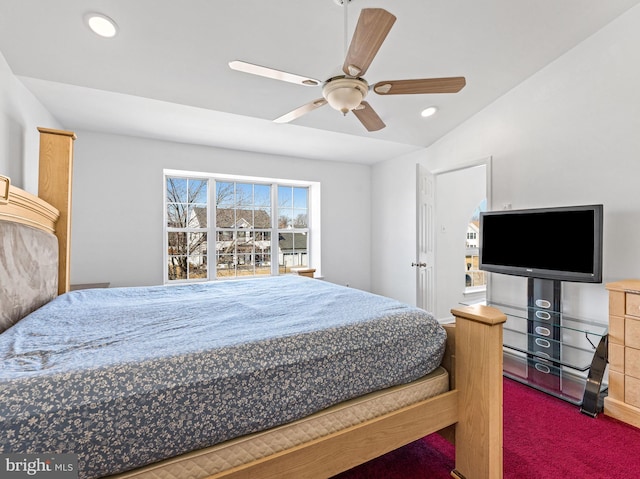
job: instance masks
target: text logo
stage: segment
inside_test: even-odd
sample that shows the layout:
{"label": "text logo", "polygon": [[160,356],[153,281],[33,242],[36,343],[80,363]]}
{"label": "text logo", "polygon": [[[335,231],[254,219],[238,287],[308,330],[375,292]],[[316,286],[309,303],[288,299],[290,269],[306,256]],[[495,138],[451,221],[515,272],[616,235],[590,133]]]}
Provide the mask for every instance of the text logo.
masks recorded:
{"label": "text logo", "polygon": [[0,457],[0,477],[10,479],[26,478],[57,479],[77,479],[78,475],[78,466],[77,455],[73,454],[2,454]]}

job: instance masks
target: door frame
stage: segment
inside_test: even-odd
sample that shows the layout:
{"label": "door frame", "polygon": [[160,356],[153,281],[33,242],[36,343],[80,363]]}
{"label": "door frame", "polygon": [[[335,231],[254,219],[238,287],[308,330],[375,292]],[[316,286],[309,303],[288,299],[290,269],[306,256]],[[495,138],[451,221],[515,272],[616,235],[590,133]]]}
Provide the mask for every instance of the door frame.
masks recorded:
{"label": "door frame", "polygon": [[[434,263],[432,266],[433,279],[436,277],[436,273],[438,253],[438,246],[437,235],[435,235],[435,220],[438,216],[437,180],[440,175],[477,167],[480,166],[485,166],[485,182],[487,206],[487,210],[493,209],[492,190],[492,167],[493,157],[489,156],[480,159],[462,163],[454,167],[430,170],[426,166],[422,166],[429,174],[433,175],[434,183],[434,202],[435,214],[428,215],[426,218],[417,218],[416,231],[416,263],[421,263],[419,252],[422,246],[420,245],[421,237],[420,226],[420,221],[430,222],[431,223],[424,226],[434,234]],[[416,275],[416,304],[420,305],[423,298],[428,297],[432,298],[432,312],[436,313],[438,300],[435,288],[435,281],[421,282],[419,277],[420,273],[419,268],[417,268]],[[416,207],[417,215],[420,215],[421,207],[420,191],[416,191]],[[419,177],[420,168],[416,167],[416,183],[418,186],[423,179]],[[490,287],[490,274],[487,280],[486,293],[488,296]],[[428,291],[423,291],[420,287],[427,287]]]}

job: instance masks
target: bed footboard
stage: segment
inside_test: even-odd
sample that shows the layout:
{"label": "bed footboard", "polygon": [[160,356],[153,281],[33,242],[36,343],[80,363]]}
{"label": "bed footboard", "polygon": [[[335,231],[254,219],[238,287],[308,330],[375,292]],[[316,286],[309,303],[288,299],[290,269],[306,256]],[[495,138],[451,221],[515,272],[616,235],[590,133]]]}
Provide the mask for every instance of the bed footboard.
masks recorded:
{"label": "bed footboard", "polygon": [[478,305],[452,310],[456,318],[455,346],[455,382],[458,393],[458,419],[455,427],[456,467],[452,474],[455,479],[499,479],[503,477],[503,355],[502,348],[503,324],[507,317],[497,309],[485,306]]}

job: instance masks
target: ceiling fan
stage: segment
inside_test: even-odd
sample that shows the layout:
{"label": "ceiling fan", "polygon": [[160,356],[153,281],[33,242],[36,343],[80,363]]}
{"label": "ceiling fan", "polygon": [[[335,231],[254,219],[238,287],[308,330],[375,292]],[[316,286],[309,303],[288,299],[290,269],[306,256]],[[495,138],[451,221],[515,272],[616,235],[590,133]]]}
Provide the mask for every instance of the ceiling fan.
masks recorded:
{"label": "ceiling fan", "polygon": [[335,76],[323,81],[237,60],[229,62],[230,68],[238,71],[312,87],[322,86],[322,97],[314,100],[274,120],[277,123],[288,123],[314,110],[327,104],[346,115],[351,110],[368,131],[378,131],[386,126],[365,98],[370,91],[380,95],[454,93],[460,91],[466,84],[465,77],[455,77],[380,81],[370,85],[363,77],[397,18],[382,8],[364,8],[361,12],[342,67],[343,75]]}

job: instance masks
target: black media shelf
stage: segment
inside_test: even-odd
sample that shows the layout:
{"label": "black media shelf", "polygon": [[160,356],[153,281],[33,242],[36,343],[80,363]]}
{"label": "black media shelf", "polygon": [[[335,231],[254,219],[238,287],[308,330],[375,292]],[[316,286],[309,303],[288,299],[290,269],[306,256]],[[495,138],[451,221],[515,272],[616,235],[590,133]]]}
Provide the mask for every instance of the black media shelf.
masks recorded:
{"label": "black media shelf", "polygon": [[607,392],[607,385],[603,383],[607,360],[608,325],[601,323],[569,317],[562,313],[561,288],[560,281],[532,278],[528,278],[527,307],[519,307],[488,301],[489,305],[500,309],[507,317],[503,332],[504,363],[503,368],[504,376],[579,406],[582,413],[595,417],[602,409],[604,396]]}

